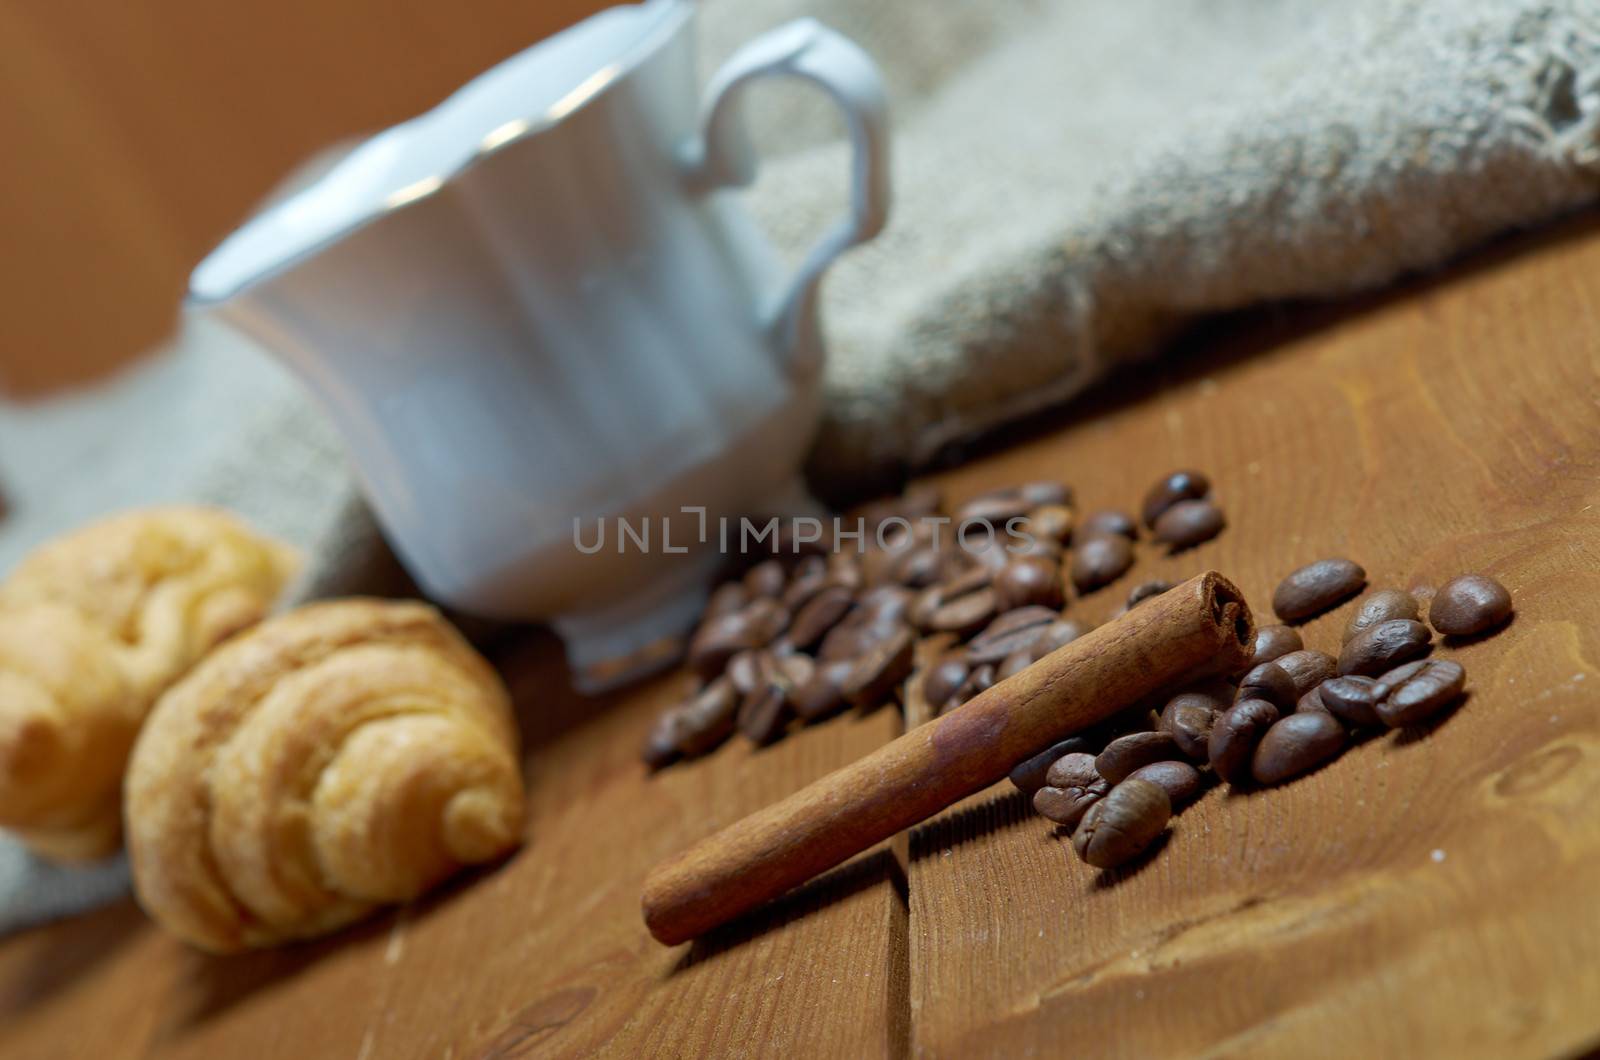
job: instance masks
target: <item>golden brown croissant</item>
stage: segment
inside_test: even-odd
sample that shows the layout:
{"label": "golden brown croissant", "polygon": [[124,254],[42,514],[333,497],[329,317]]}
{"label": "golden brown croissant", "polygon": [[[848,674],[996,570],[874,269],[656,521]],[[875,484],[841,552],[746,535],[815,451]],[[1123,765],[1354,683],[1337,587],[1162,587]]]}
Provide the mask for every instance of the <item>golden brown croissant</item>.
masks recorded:
{"label": "golden brown croissant", "polygon": [[27,556],[0,588],[0,825],[14,831],[38,853],[63,861],[103,856],[115,850],[120,833],[120,797],[124,765],[138,728],[155,697],[214,645],[267,613],[297,566],[291,549],[255,533],[228,514],[207,508],[177,507],[135,511],[109,518],[52,541]]}
{"label": "golden brown croissant", "polygon": [[309,605],[273,618],[221,647],[161,697],[139,737],[126,778],[126,818],[136,893],[149,915],[189,942],[213,952],[229,952],[325,933],[364,915],[377,904],[411,899],[464,865],[490,860],[518,844],[523,807],[517,736],[507,693],[496,673],[431,607],[418,603],[356,599]]}

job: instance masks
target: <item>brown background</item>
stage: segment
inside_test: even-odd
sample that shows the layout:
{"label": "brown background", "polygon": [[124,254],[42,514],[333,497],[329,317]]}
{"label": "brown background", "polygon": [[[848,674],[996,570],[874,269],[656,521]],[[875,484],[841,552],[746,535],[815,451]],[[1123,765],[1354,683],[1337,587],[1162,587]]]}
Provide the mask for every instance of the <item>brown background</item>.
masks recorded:
{"label": "brown background", "polygon": [[0,388],[13,395],[34,395],[124,362],[170,332],[188,271],[291,167],[332,142],[386,126],[427,108],[482,69],[600,7],[602,0],[484,0],[445,4],[406,0],[276,0],[272,3],[159,0],[136,4],[94,4],[79,0],[0,0],[0,142],[6,162],[0,169],[0,290],[7,292],[0,324]]}

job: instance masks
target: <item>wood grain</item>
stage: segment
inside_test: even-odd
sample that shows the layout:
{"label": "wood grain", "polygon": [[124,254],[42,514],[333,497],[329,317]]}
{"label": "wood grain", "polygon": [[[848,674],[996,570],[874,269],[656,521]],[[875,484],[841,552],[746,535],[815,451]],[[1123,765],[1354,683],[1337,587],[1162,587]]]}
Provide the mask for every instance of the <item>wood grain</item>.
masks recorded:
{"label": "wood grain", "polygon": [[[1100,401],[1097,414],[945,477],[958,497],[997,481],[1060,475],[1077,484],[1080,507],[1135,506],[1146,483],[1176,466],[1210,473],[1231,525],[1217,541],[1172,558],[1142,546],[1138,566],[1117,584],[1073,606],[1101,620],[1137,581],[1214,567],[1234,578],[1260,614],[1280,576],[1314,558],[1346,554],[1366,566],[1372,585],[1429,590],[1459,571],[1488,571],[1512,589],[1517,617],[1499,636],[1442,650],[1468,669],[1469,698],[1435,728],[1377,737],[1300,782],[1243,797],[1216,790],[1179,817],[1163,850],[1127,871],[1102,874],[1085,865],[1007,785],[990,789],[913,837],[910,875],[914,1049],[927,1056],[1081,1053],[1085,1055],[1544,1056],[1574,1051],[1600,1039],[1600,811],[1600,366],[1600,320],[1589,274],[1600,265],[1600,239],[1590,224],[1579,239],[1538,242],[1524,255],[1496,254],[1451,278],[1341,312],[1315,312],[1206,346],[1167,374]],[[1307,646],[1335,650],[1352,602],[1303,627]]]}
{"label": "wood grain", "polygon": [[[977,796],[933,825],[884,846],[773,913],[696,947],[661,951],[638,923],[638,886],[657,858],[879,745],[899,730],[891,711],[829,723],[760,753],[735,747],[647,782],[633,759],[652,712],[683,680],[672,677],[610,703],[586,704],[568,695],[548,640],[513,655],[512,682],[530,721],[533,810],[527,851],[430,901],[320,944],[225,961],[202,958],[161,936],[128,904],[0,942],[0,1055],[130,1057],[613,1055],[1171,1055],[1552,1056],[1600,1045],[1600,693],[1600,297],[1600,224],[1579,222],[1558,237],[1521,241],[1438,280],[1351,307],[1306,310],[1218,327],[1173,368],[1008,439],[1007,446],[941,477],[957,500],[992,484],[1058,475],[1078,485],[1081,507],[1135,504],[1149,479],[1180,464],[1210,471],[1232,524],[1216,542],[1170,559],[1146,547],[1128,577],[1073,607],[1102,620],[1135,581],[1217,567],[1259,602],[1294,565],[1330,553],[1361,559],[1376,583],[1428,587],[1463,569],[1489,570],[1513,589],[1519,614],[1499,636],[1446,651],[1469,669],[1470,698],[1432,731],[1371,740],[1314,776],[1246,798],[1214,791],[1180,817],[1165,848],[1135,871],[1099,878],[1002,786]],[[1306,626],[1312,645],[1331,646],[1352,604]]]}
{"label": "wood grain", "polygon": [[639,886],[650,863],[886,742],[899,733],[898,714],[887,710],[813,727],[759,752],[737,739],[709,758],[648,777],[636,752],[658,707],[685,688],[685,675],[663,679],[614,703],[584,700],[561,689],[561,665],[555,644],[544,638],[512,660],[508,677],[529,733],[529,846],[500,868],[474,875],[421,904],[323,942],[234,958],[207,958],[154,931],[129,903],[76,922],[22,935],[0,947],[0,1055],[33,1057],[248,1056],[440,1057],[722,1055],[781,1049],[804,1055],[872,1056],[903,1053],[907,1041],[904,863],[888,845],[872,851],[745,922],[684,947],[666,949],[648,937],[639,921]]}

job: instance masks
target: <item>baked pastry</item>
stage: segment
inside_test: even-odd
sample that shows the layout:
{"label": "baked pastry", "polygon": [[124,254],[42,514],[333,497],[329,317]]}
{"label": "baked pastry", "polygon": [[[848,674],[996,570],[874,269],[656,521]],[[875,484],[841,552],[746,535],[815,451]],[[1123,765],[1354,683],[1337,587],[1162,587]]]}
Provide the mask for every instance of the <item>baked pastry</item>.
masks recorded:
{"label": "baked pastry", "polygon": [[115,648],[105,634],[68,606],[44,604],[0,615],[0,820],[40,854],[60,861],[99,857],[116,849],[120,832],[120,788],[123,768],[143,711],[117,661]]}
{"label": "baked pastry", "polygon": [[420,603],[353,599],[308,605],[270,619],[215,651],[161,697],[137,740],[126,778],[126,821],[136,894],[149,915],[176,934],[206,951],[231,952],[325,933],[369,913],[376,905],[412,899],[461,867],[497,857],[518,844],[524,803],[516,731],[508,695],[497,674],[434,609]]}
{"label": "baked pastry", "polygon": [[195,506],[138,510],[106,519],[54,540],[28,555],[0,587],[0,822],[41,855],[58,860],[79,860],[109,855],[119,844],[122,771],[138,728],[155,697],[219,641],[266,615],[298,565],[292,549],[258,534],[225,512]]}

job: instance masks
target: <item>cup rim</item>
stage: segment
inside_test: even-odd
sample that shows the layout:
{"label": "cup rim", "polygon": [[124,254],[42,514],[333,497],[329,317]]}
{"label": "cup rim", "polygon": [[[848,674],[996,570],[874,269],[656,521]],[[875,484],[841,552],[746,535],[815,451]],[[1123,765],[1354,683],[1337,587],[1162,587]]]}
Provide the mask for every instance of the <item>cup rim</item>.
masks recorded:
{"label": "cup rim", "polygon": [[[412,181],[327,234],[275,260],[262,261],[221,283],[208,287],[202,275],[247,228],[313,191],[340,164],[336,161],[316,181],[258,211],[230,232],[191,273],[182,306],[197,309],[215,306],[292,269],[375,222],[426,202],[457,178],[496,155],[578,117],[636,71],[640,65],[693,18],[695,5],[689,0],[646,0],[639,4],[624,4],[608,8],[539,42],[496,65],[491,70],[522,60],[530,49],[558,46],[590,21],[623,8],[660,9],[663,13],[642,27],[640,33],[604,65],[562,95],[541,113],[507,122],[487,133],[471,151],[458,161]],[[433,108],[365,138],[350,151],[440,109],[490,71],[486,71],[461,86]]]}

